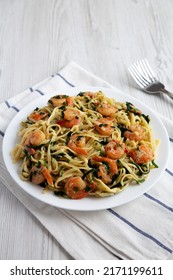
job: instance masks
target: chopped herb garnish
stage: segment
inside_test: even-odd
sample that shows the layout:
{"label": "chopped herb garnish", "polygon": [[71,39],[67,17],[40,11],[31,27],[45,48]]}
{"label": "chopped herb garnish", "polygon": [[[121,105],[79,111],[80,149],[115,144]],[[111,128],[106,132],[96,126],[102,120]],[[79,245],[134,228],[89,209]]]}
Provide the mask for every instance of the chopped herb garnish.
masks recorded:
{"label": "chopped herb garnish", "polygon": [[99,127],[107,127],[109,125],[107,124],[99,124]]}
{"label": "chopped herb garnish", "polygon": [[74,153],[69,150],[68,153],[68,155],[72,157],[73,159],[76,155]]}
{"label": "chopped herb garnish", "polygon": [[88,185],[85,187],[85,192],[89,192],[92,188]]}
{"label": "chopped herb garnish", "polygon": [[123,135],[124,133],[127,129],[123,124],[119,124],[117,125],[120,130]]}
{"label": "chopped herb garnish", "polygon": [[152,160],[152,164],[155,168],[159,168],[159,166],[154,162],[156,161]]}
{"label": "chopped herb garnish", "polygon": [[41,162],[39,160],[36,165],[37,168],[40,168],[41,166]]}
{"label": "chopped herb garnish", "polygon": [[84,174],[82,178],[84,180],[88,174],[93,173],[97,172],[96,171],[96,170],[97,169],[93,168],[91,169],[85,173]]}
{"label": "chopped herb garnish", "polygon": [[138,179],[140,180],[135,180],[137,184],[143,183],[145,180],[146,179]]}
{"label": "chopped herb garnish", "polygon": [[126,112],[128,113],[131,112],[135,114],[136,115],[142,116],[147,122],[148,124],[150,122],[150,118],[149,115],[146,115],[144,114],[131,103],[130,102],[126,102],[126,106],[127,108]]}
{"label": "chopped herb garnish", "polygon": [[31,155],[29,153],[25,148],[23,151],[26,157],[26,158],[30,159],[31,157]]}
{"label": "chopped herb garnish", "polygon": [[113,184],[116,180],[119,175],[119,173],[115,174],[112,176],[112,179],[111,184]]}
{"label": "chopped herb garnish", "polygon": [[57,95],[52,98],[58,99],[67,98],[70,96],[66,95]]}
{"label": "chopped herb garnish", "polygon": [[99,156],[105,156],[105,153],[102,151],[100,151],[99,154]]}
{"label": "chopped herb garnish", "polygon": [[134,107],[134,105],[132,103],[128,102],[126,102],[127,111],[131,111]]}
{"label": "chopped herb garnish", "polygon": [[79,188],[78,187],[74,187],[73,190],[76,194],[79,190]]}
{"label": "chopped herb garnish", "polygon": [[47,101],[49,102],[48,103],[52,105],[53,105],[53,103],[51,99]]}
{"label": "chopped herb garnish", "polygon": [[53,158],[58,159],[59,159],[65,156],[65,152],[64,154],[63,152],[58,154],[53,155]]}
{"label": "chopped herb garnish", "polygon": [[148,124],[150,122],[150,118],[149,115],[142,114],[142,116],[147,122]]}
{"label": "chopped herb garnish", "polygon": [[85,92],[81,92],[76,95],[78,96],[82,96],[86,93]]}
{"label": "chopped herb garnish", "polygon": [[66,195],[65,192],[61,191],[54,191],[54,194],[57,196],[61,196],[62,197]]}
{"label": "chopped herb garnish", "polygon": [[85,137],[83,136],[78,136],[77,139],[77,141],[79,141],[83,138]]}
{"label": "chopped herb garnish", "polygon": [[91,108],[94,112],[96,109],[96,105],[92,103],[91,104]]}
{"label": "chopped herb garnish", "polygon": [[108,174],[110,171],[110,167],[108,162],[103,162],[104,165],[107,172]]}
{"label": "chopped herb garnish", "polygon": [[28,148],[39,149],[46,144],[42,144],[38,145],[37,146],[35,145],[27,145]]}
{"label": "chopped herb garnish", "polygon": [[119,189],[123,188],[122,184],[120,182],[116,184],[111,187],[111,189],[117,188],[121,188]]}
{"label": "chopped herb garnish", "polygon": [[67,135],[67,144],[70,138],[73,133],[72,131],[69,131]]}
{"label": "chopped herb garnish", "polygon": [[106,139],[104,140],[103,140],[99,143],[103,145],[109,144],[107,143],[110,142]]}
{"label": "chopped herb garnish", "polygon": [[66,104],[63,103],[63,105],[59,107],[59,109],[64,110],[66,109]]}

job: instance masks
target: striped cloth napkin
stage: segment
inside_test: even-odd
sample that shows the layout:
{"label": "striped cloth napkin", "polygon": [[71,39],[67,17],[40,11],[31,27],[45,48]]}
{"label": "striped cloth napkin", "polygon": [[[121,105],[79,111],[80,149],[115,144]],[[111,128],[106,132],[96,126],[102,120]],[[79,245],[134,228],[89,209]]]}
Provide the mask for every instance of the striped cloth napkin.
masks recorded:
{"label": "striped cloth napkin", "polygon": [[[152,189],[137,199],[125,205],[110,209],[92,212],[69,211],[53,207],[35,199],[21,189],[13,180],[8,173],[2,159],[2,150],[0,153],[0,179],[3,185],[7,187],[23,204],[46,228],[74,259],[87,259],[85,260],[100,259],[110,260],[117,259],[167,259],[172,258],[173,246],[173,186],[172,182],[173,172],[173,124],[165,118],[161,117],[167,129],[170,139],[171,148],[169,161],[166,169],[162,177]],[[31,101],[45,94],[50,93],[55,94],[70,87],[79,86],[88,86],[113,87],[109,84],[88,72],[72,61],[58,73],[12,98],[6,101],[0,105],[0,145],[2,146],[3,137],[6,129],[10,121],[18,111]]]}

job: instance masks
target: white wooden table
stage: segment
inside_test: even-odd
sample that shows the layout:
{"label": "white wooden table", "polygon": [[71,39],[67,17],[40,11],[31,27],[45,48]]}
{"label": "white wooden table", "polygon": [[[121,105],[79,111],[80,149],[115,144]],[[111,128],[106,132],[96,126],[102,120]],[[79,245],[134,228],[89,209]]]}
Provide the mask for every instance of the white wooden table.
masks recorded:
{"label": "white wooden table", "polygon": [[[150,61],[162,82],[166,84],[168,89],[173,90],[173,0],[167,0],[94,0],[22,0],[0,0],[0,101],[2,102],[24,90],[56,72],[72,60],[76,61],[80,65],[125,92],[138,98],[163,115],[173,120],[173,102],[168,97],[158,96],[150,96],[138,90],[132,80],[126,68],[136,60],[145,57]],[[71,259],[70,255],[55,241],[49,233],[0,182],[0,259]]]}

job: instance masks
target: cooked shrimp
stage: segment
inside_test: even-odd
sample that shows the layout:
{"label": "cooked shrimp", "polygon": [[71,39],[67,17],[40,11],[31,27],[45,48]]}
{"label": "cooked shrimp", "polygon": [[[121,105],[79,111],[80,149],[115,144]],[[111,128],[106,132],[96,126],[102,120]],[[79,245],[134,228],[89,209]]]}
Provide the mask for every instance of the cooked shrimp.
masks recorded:
{"label": "cooked shrimp", "polygon": [[72,109],[68,109],[64,111],[64,119],[68,121],[71,121],[75,119],[79,119],[80,113],[79,111]]}
{"label": "cooked shrimp", "polygon": [[44,142],[45,139],[45,135],[41,130],[37,129],[33,131],[32,131],[27,138],[25,142],[26,145],[30,144],[31,145],[37,146],[39,145],[43,142]]}
{"label": "cooked shrimp", "polygon": [[93,156],[93,157],[92,159],[97,162],[107,162],[110,168],[110,171],[111,175],[117,174],[118,170],[117,164],[115,160],[104,157],[98,156]]}
{"label": "cooked shrimp", "polygon": [[37,129],[33,131],[32,131],[26,139],[24,145],[24,150],[28,152],[31,156],[32,155],[35,153],[35,149],[31,146],[38,146],[44,142],[45,140],[45,135],[41,130]]}
{"label": "cooked shrimp", "polygon": [[99,119],[98,119],[95,125],[95,129],[101,134],[106,136],[110,136],[113,133],[114,129],[112,126],[113,126],[113,124],[114,118],[101,118]]}
{"label": "cooked shrimp", "polygon": [[129,154],[134,161],[138,164],[145,164],[151,161],[152,160],[154,155],[152,149],[146,145],[140,145],[137,149],[130,151]]}
{"label": "cooked shrimp", "polygon": [[47,182],[50,186],[53,186],[53,181],[49,170],[44,166],[42,168],[42,173],[45,178]]}
{"label": "cooked shrimp", "polygon": [[43,174],[42,173],[41,169],[35,166],[33,166],[30,172],[30,181],[33,183],[38,185],[44,182],[45,182],[45,178]]}
{"label": "cooked shrimp", "polygon": [[95,162],[100,162],[100,167],[99,165],[97,175],[105,184],[109,184],[112,180],[113,175],[117,174],[118,170],[117,163],[112,159],[107,158],[105,157],[97,156],[93,156],[92,160],[97,161]]}
{"label": "cooked shrimp", "polygon": [[106,117],[114,116],[114,115],[117,111],[117,109],[113,106],[107,103],[103,103],[101,104],[97,107],[97,111],[101,114]]}
{"label": "cooked shrimp", "polygon": [[112,180],[110,174],[109,175],[104,164],[101,164],[98,169],[97,175],[99,179],[100,178],[105,184],[109,184],[111,181]]}
{"label": "cooked shrimp", "polygon": [[90,98],[94,98],[95,94],[96,93],[90,92],[85,92],[84,95],[90,97]]}
{"label": "cooked shrimp", "polygon": [[68,144],[68,147],[78,154],[83,155],[87,155],[87,151],[84,149],[86,142],[86,140],[84,136],[81,136],[77,134],[73,134],[72,136],[71,134],[70,141],[69,139],[67,146]]}
{"label": "cooked shrimp", "polygon": [[32,112],[28,117],[29,120],[33,122],[36,122],[42,119],[48,115],[48,113],[40,111],[35,110],[35,111]]}
{"label": "cooked shrimp", "polygon": [[48,169],[43,165],[42,165],[39,167],[38,168],[35,164],[35,166],[33,166],[30,172],[30,178],[31,182],[38,185],[46,181],[47,181],[47,183],[51,186],[53,186],[53,181],[50,173]]}
{"label": "cooked shrimp", "polygon": [[48,101],[48,105],[49,104],[55,107],[65,105],[72,106],[74,105],[72,97],[71,97],[64,95],[57,95],[53,97]]}
{"label": "cooked shrimp", "polygon": [[74,199],[80,199],[86,197],[92,189],[92,187],[87,187],[87,186],[84,180],[83,181],[81,177],[71,177],[67,179],[65,186],[65,191],[68,197]]}
{"label": "cooked shrimp", "polygon": [[138,124],[134,125],[133,125],[129,127],[129,130],[127,130],[124,132],[124,136],[129,139],[132,140],[137,141],[146,140],[146,132],[144,128],[140,125],[136,125]]}
{"label": "cooked shrimp", "polygon": [[79,124],[81,121],[80,112],[76,110],[72,109],[66,109],[64,112],[64,119],[60,120],[57,121],[57,124],[60,124],[58,125],[68,128],[74,127],[72,126]]}
{"label": "cooked shrimp", "polygon": [[121,141],[113,140],[109,142],[105,147],[105,151],[108,157],[112,159],[118,159],[122,157],[125,153],[126,149],[125,144],[120,142]]}

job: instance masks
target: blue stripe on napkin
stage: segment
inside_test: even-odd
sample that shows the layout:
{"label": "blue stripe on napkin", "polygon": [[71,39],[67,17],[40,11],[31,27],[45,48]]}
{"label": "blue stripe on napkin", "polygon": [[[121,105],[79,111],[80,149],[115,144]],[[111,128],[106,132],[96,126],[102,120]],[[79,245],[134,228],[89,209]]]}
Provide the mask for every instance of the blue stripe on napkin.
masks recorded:
{"label": "blue stripe on napkin", "polygon": [[0,129],[0,134],[3,138],[4,136],[4,131],[3,133]]}
{"label": "blue stripe on napkin", "polygon": [[74,85],[70,82],[63,76],[61,74],[57,73],[56,75],[58,76],[62,79],[69,85],[72,87],[75,87],[75,85]]}
{"label": "blue stripe on napkin", "polygon": [[161,201],[152,196],[147,193],[144,193],[144,197],[145,196],[150,199],[154,201],[168,210],[172,212],[173,212],[173,208],[167,205]]}
{"label": "blue stripe on napkin", "polygon": [[34,91],[37,91],[40,95],[44,95],[45,94],[41,91],[37,89]]}
{"label": "blue stripe on napkin", "polygon": [[173,172],[166,168],[165,170],[169,175],[173,176]]}
{"label": "blue stripe on napkin", "polygon": [[148,238],[155,243],[160,247],[167,251],[167,252],[171,253],[173,252],[172,249],[171,249],[162,243],[157,239],[151,235],[145,232],[139,228],[123,217],[121,216],[113,210],[112,209],[108,209],[108,211],[121,220],[137,232],[144,236]]}
{"label": "blue stripe on napkin", "polygon": [[17,107],[13,106],[12,107],[6,99],[5,104],[6,104],[8,108],[12,108],[16,111],[19,112],[20,111]]}

